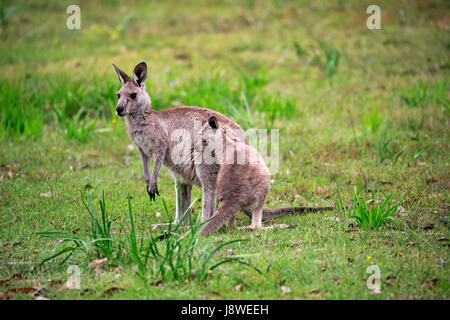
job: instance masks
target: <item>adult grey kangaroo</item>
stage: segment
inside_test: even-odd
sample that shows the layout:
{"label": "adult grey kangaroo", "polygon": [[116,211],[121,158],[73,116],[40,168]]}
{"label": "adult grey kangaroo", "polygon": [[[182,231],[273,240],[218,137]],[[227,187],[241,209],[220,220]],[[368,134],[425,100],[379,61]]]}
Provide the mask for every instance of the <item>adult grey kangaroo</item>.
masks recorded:
{"label": "adult grey kangaroo", "polygon": [[[155,200],[156,195],[159,195],[157,180],[160,169],[163,164],[170,170],[174,178],[177,197],[180,201],[180,206],[176,205],[175,223],[180,222],[183,215],[190,206],[192,184],[202,187],[202,221],[209,219],[214,213],[216,208],[215,185],[219,168],[219,164],[195,163],[193,156],[193,148],[195,131],[201,129],[201,124],[206,122],[211,115],[215,116],[225,128],[231,129],[238,141],[246,142],[245,134],[239,125],[223,115],[210,109],[193,106],[183,106],[160,110],[151,109],[151,100],[145,89],[145,81],[147,77],[147,66],[144,61],[135,66],[132,78],[113,64],[119,80],[123,85],[117,93],[118,101],[116,111],[119,116],[124,117],[129,137],[139,150],[142,162],[147,191],[151,200]],[[151,157],[155,164],[150,178],[148,163]],[[178,194],[178,179],[180,183],[180,194]]]}

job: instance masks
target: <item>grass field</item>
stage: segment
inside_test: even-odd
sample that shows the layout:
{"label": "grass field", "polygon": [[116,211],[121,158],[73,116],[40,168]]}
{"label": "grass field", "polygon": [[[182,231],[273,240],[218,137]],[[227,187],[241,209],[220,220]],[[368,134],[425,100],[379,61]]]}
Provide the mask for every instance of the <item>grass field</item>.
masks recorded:
{"label": "grass field", "polygon": [[[0,299],[209,299],[449,299],[449,93],[450,5],[448,1],[377,1],[381,9],[381,30],[369,30],[366,25],[368,1],[154,1],[81,1],[81,30],[66,29],[67,1],[1,1],[0,8],[0,280]],[[138,151],[132,147],[122,118],[115,116],[116,92],[121,86],[110,64],[114,63],[128,73],[139,61],[146,61],[150,69],[147,87],[154,109],[180,105],[197,105],[218,110],[241,124],[243,128],[279,129],[280,168],[272,177],[273,181],[267,201],[269,207],[353,204],[355,187],[361,182],[360,195],[375,209],[390,195],[391,204],[405,209],[377,227],[366,226],[346,210],[283,217],[275,221],[292,228],[256,232],[224,230],[205,239],[190,235],[182,239],[177,235],[155,243],[161,251],[180,240],[175,256],[184,249],[191,257],[196,273],[170,269],[170,263],[145,257],[154,238],[150,225],[172,221],[176,202],[174,184],[166,167],[162,169],[158,182],[161,196],[153,203],[148,198]],[[110,222],[110,238],[87,243],[93,237],[90,216],[83,204],[82,193],[91,197],[99,218],[103,191]],[[380,291],[367,288],[370,265],[379,266],[381,283]],[[245,240],[224,245],[207,264],[200,261],[200,253],[232,240]],[[69,289],[66,282],[72,277],[70,265],[79,266],[81,289]],[[79,244],[66,261],[64,255],[38,266],[46,257]],[[200,214],[201,189],[193,188],[195,218]],[[42,232],[65,232],[57,238],[43,237]],[[249,225],[249,219],[239,212],[238,225]],[[129,209],[131,203],[135,229],[131,225]],[[186,238],[197,244],[191,252]],[[215,263],[233,259],[211,270]],[[77,242],[60,240],[71,235]]]}

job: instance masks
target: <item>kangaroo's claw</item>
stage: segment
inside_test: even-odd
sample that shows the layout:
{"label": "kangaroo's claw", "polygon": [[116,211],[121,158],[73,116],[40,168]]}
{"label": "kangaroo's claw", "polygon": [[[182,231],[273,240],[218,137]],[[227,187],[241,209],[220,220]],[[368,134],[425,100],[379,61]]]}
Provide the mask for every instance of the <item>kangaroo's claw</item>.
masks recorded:
{"label": "kangaroo's claw", "polygon": [[159,192],[157,187],[154,188],[152,187],[148,188],[147,187],[147,191],[149,195],[150,199],[150,201],[155,201],[156,199],[156,195],[159,196],[160,196]]}

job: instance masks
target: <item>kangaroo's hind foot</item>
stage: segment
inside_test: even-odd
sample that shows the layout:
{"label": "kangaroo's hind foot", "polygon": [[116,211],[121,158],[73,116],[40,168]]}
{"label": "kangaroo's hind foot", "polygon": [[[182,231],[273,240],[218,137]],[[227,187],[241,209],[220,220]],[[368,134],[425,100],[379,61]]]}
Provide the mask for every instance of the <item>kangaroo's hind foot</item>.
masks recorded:
{"label": "kangaroo's hind foot", "polygon": [[228,221],[235,215],[238,210],[234,205],[224,201],[220,205],[213,217],[203,227],[200,232],[200,235],[208,235],[218,230]]}

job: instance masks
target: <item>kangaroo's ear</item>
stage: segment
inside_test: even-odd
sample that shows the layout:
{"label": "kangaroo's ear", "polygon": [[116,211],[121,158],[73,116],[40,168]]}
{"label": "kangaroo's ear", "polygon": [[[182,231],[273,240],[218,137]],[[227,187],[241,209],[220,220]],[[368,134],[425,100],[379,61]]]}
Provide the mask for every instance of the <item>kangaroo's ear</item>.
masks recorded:
{"label": "kangaroo's ear", "polygon": [[130,78],[125,72],[121,70],[113,64],[114,69],[118,77],[119,81],[123,84],[124,84],[130,80]]}
{"label": "kangaroo's ear", "polygon": [[209,116],[208,122],[210,126],[214,129],[218,129],[218,124],[217,120],[215,116],[211,116],[210,118]]}
{"label": "kangaroo's ear", "polygon": [[146,80],[147,74],[147,66],[145,62],[142,62],[135,66],[134,71],[134,82],[139,86]]}

